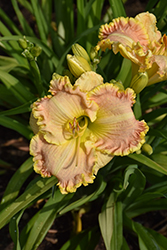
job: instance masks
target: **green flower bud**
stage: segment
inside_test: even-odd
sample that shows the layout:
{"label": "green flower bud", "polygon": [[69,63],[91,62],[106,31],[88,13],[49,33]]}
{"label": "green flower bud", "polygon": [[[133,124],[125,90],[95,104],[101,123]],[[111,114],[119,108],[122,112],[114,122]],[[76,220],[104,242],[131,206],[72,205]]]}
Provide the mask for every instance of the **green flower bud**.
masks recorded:
{"label": "green flower bud", "polygon": [[139,93],[147,86],[148,82],[148,76],[147,72],[143,72],[145,73],[139,73],[134,76],[131,82],[130,86],[136,93],[137,94]]}
{"label": "green flower bud", "polygon": [[43,49],[39,46],[37,45],[33,47],[30,49],[31,54],[35,57],[37,57],[41,54],[42,50]]}
{"label": "green flower bud", "polygon": [[27,41],[24,39],[19,39],[18,41],[19,45],[22,49],[26,49],[28,45],[27,46]]}
{"label": "green flower bud", "polygon": [[111,83],[118,87],[119,87],[120,90],[124,90],[124,87],[121,81],[117,81],[113,79],[109,82]]}
{"label": "green flower bud", "polygon": [[69,54],[67,56],[67,60],[68,66],[72,74],[77,78],[83,73],[87,71],[91,71],[92,70],[87,60],[84,58],[80,56],[75,55],[73,56]]}
{"label": "green flower bud", "polygon": [[76,43],[72,45],[72,50],[75,56],[79,56],[84,58],[89,62],[90,62],[90,58],[88,54],[84,48],[80,45]]}
{"label": "green flower bud", "polygon": [[94,64],[98,64],[99,63],[101,58],[100,57],[98,54],[98,51],[94,48],[96,47],[91,47],[90,53],[90,57],[93,63]]}
{"label": "green flower bud", "polygon": [[91,47],[90,53],[90,57],[92,61],[96,58],[98,57],[98,53],[96,49],[94,48],[96,47]]}
{"label": "green flower bud", "polygon": [[27,42],[27,49],[30,50],[34,47],[34,44],[28,40],[26,40]]}
{"label": "green flower bud", "polygon": [[136,151],[136,154],[141,154],[141,150],[140,149]]}
{"label": "green flower bud", "polygon": [[30,61],[33,61],[34,60],[34,56],[31,54],[29,50],[25,49],[22,53],[22,55]]}
{"label": "green flower bud", "polygon": [[144,152],[148,155],[151,155],[153,153],[153,149],[152,148],[149,144],[145,143],[142,147],[143,148],[141,148],[143,152]]}

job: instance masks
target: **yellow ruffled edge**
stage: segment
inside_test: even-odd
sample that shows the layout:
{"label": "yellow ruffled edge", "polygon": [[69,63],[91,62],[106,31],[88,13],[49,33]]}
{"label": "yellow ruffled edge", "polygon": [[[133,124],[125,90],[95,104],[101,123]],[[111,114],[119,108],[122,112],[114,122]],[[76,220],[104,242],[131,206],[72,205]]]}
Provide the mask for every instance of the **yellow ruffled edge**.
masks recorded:
{"label": "yellow ruffled edge", "polygon": [[92,94],[93,93],[97,91],[95,90],[100,90],[102,88],[106,88],[108,86],[112,87],[115,91],[115,95],[119,98],[121,98],[121,94],[123,97],[123,94],[126,98],[128,97],[130,99],[131,103],[132,106],[136,101],[135,98],[136,98],[136,94],[134,90],[133,89],[129,87],[124,90],[119,88],[118,86],[112,83],[110,83],[106,82],[105,84],[101,85],[100,85],[96,87],[92,90],[87,93],[87,98],[89,99]]}
{"label": "yellow ruffled edge", "polygon": [[106,39],[106,36],[110,35],[113,30],[114,26],[118,24],[121,21],[125,26],[128,22],[130,18],[128,17],[124,18],[126,17],[121,17],[113,19],[113,21],[108,24],[107,23],[103,25],[102,24],[99,30],[99,33],[98,38],[101,40]]}
{"label": "yellow ruffled edge", "polygon": [[[98,173],[97,172],[96,167],[97,163],[97,159],[96,158],[94,166],[92,168],[92,173],[86,178],[88,179],[87,181],[84,174],[78,175],[80,176],[75,176],[75,178],[79,177],[81,179],[77,184],[72,187],[70,187],[67,183],[67,186],[66,187],[62,187],[60,182],[59,181],[57,185],[59,188],[61,193],[64,194],[76,192],[76,189],[82,185],[86,186],[91,183],[93,183],[93,180],[96,178],[94,174]],[[40,168],[41,163],[42,165],[42,160],[40,156],[38,156],[34,155],[33,148],[32,150],[31,143],[32,139],[30,142],[30,155],[34,156],[33,157],[33,162],[34,162],[33,166],[34,170],[36,173],[41,175],[41,177],[46,178],[53,176],[51,174],[51,173],[46,170],[47,169]],[[40,136],[37,134],[32,138]],[[43,136],[42,137],[44,140]],[[42,136],[42,133],[41,134]]]}
{"label": "yellow ruffled edge", "polygon": [[[120,49],[120,53],[125,57],[126,54],[126,58],[127,58],[136,64],[140,65],[139,66],[139,72],[144,72],[152,67],[152,62],[153,54],[151,50],[146,50],[141,46],[139,42],[135,43],[137,44],[133,44],[132,48],[127,47],[121,48]],[[128,54],[126,52],[127,50]],[[124,53],[121,53],[122,52]]]}
{"label": "yellow ruffled edge", "polygon": [[40,133],[43,140],[46,140],[43,137],[41,132],[38,133],[31,138],[33,139],[31,139],[29,148],[30,150],[30,155],[34,156],[33,157],[33,162],[34,162],[33,166],[34,170],[36,173],[41,175],[41,177],[46,178],[46,177],[50,177],[52,176],[50,172],[45,169],[38,167],[41,165],[42,159],[39,155],[35,155],[34,152],[34,150],[32,148],[32,140],[35,140],[36,137],[40,137]]}
{"label": "yellow ruffled edge", "polygon": [[[45,118],[41,115],[37,115],[36,113],[38,112],[38,108],[40,104],[43,100],[47,100],[52,98],[52,95],[49,95],[45,96],[39,99],[31,105],[32,110],[32,114],[35,119],[36,119],[36,123],[40,131],[42,129],[47,125],[43,123],[44,119]],[[42,121],[42,125],[41,123]]]}
{"label": "yellow ruffled edge", "polygon": [[143,119],[142,121],[139,122],[143,122],[143,126],[145,127],[145,130],[141,132],[140,133],[140,142],[136,145],[138,146],[132,147],[130,148],[127,153],[121,155],[121,156],[128,155],[137,151],[138,151],[145,142],[145,136],[146,134],[149,130],[149,128],[147,124]]}
{"label": "yellow ruffled edge", "polygon": [[[108,24],[105,24],[100,27],[99,32],[99,36],[98,36],[100,40],[95,48],[97,52],[101,47],[102,51],[104,51],[108,48],[109,49],[111,49],[111,45],[114,43],[118,43],[120,42],[112,41],[110,39],[106,38],[118,29],[117,28],[116,26],[119,26],[120,23],[122,27],[126,26],[129,22],[131,24],[128,26],[132,26],[132,22],[137,25],[140,26],[143,31],[143,35],[144,35],[147,41],[147,46],[151,42],[148,35],[146,30],[143,24],[139,21],[134,18],[129,17],[123,18],[125,17],[121,17],[113,19],[113,21]],[[140,40],[135,42],[134,43],[140,42]]]}
{"label": "yellow ruffled edge", "polygon": [[[97,166],[98,165],[96,151],[95,149],[95,159],[94,164],[92,167],[92,172],[88,174],[89,175],[85,177],[85,174],[79,174],[75,176],[74,177],[74,181],[71,181],[72,186],[71,184],[70,186],[70,179],[67,183],[65,187],[62,187],[60,182],[58,182],[57,186],[59,187],[60,191],[62,194],[66,194],[76,192],[77,188],[81,186],[82,185],[86,186],[89,184],[93,183],[97,173],[99,169]],[[41,177],[46,178],[48,178],[52,176],[52,174],[44,168],[42,167],[43,163],[43,161],[41,157],[41,153],[40,155],[36,154],[34,154],[34,151],[31,145],[32,145],[32,139],[35,140],[35,137],[41,137],[41,140],[43,140],[47,143],[43,136],[43,133],[40,132],[37,134],[31,139],[30,144],[30,155],[32,155],[34,164],[33,163],[33,168],[36,173],[41,175]],[[73,183],[76,182],[76,183],[74,186]],[[55,177],[57,178],[56,175]]]}
{"label": "yellow ruffled edge", "polygon": [[70,186],[70,185],[69,181],[67,185],[65,186],[67,187],[62,187],[61,183],[59,181],[57,185],[59,188],[61,193],[64,194],[72,193],[76,192],[77,188],[81,186],[81,185],[86,186],[89,184],[91,184],[95,181],[93,180],[97,177],[94,175],[96,175],[98,171],[97,166],[97,158],[94,165],[92,168],[92,173],[90,173],[87,177],[86,179],[84,174],[82,174],[79,176],[75,176],[75,178],[79,177],[80,179],[80,181],[73,186]]}
{"label": "yellow ruffled edge", "polygon": [[[143,120],[138,122],[143,123],[143,127],[145,127],[145,130],[141,132],[140,133],[140,142],[136,145],[138,146],[133,146],[128,149],[130,150],[125,151],[122,153],[115,153],[111,154],[108,150],[99,150],[101,153],[106,154],[113,156],[122,156],[129,155],[131,153],[135,153],[133,152],[138,151],[145,142],[145,136],[146,134],[149,130],[147,123]],[[124,90],[119,89],[119,87],[111,83],[104,83],[103,87],[108,85],[112,86],[115,89],[116,93],[116,97],[117,95],[119,99],[121,95],[123,95],[131,101],[131,107],[136,102],[135,97],[136,99],[136,94],[132,88],[128,88]],[[97,87],[89,93],[88,94],[89,97],[91,95],[93,91],[96,91],[96,89],[100,89],[102,86],[103,85],[101,85]]]}
{"label": "yellow ruffled edge", "polygon": [[49,90],[53,96],[59,91],[64,90],[62,89],[66,86],[72,87],[72,85],[68,76],[62,76],[55,73],[54,75],[53,73],[53,79],[50,81]]}
{"label": "yellow ruffled edge", "polygon": [[136,146],[133,146],[128,149],[129,150],[124,150],[121,154],[121,152],[114,153],[112,154],[107,150],[105,148],[104,152],[102,149],[101,152],[103,153],[107,153],[109,155],[118,156],[122,156],[122,157],[133,153],[139,150],[141,147],[145,142],[145,136],[149,129],[148,125],[147,124],[144,120],[140,121],[141,122],[142,122],[145,128],[145,130],[141,132],[140,133],[140,137],[139,135],[140,140]]}

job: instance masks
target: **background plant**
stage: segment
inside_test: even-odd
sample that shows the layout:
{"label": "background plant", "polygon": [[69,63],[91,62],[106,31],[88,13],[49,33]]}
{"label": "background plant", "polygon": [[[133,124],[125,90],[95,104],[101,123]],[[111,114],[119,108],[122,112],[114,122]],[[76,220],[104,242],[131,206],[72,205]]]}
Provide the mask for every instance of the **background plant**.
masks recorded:
{"label": "background plant", "polygon": [[[151,211],[166,210],[167,204],[166,196],[167,190],[167,127],[166,106],[167,100],[166,81],[145,88],[137,97],[137,101],[134,107],[134,112],[137,119],[144,119],[150,127],[146,142],[151,145],[154,153],[150,156],[143,152],[139,154],[132,154],[126,157],[116,157],[105,167],[99,171],[94,184],[87,187],[82,187],[74,194],[62,195],[55,185],[57,181],[55,177],[44,179],[33,174],[32,161],[31,157],[25,161],[12,177],[6,189],[1,202],[0,228],[9,223],[10,234],[15,244],[15,249],[37,249],[55,219],[70,211],[78,215],[87,212],[86,203],[90,211],[94,211],[96,205],[100,211],[98,217],[99,225],[80,232],[71,238],[62,246],[61,250],[69,249],[95,249],[101,233],[107,250],[130,249],[127,242],[128,237],[132,236],[138,242],[140,250],[166,249],[167,240],[164,236],[153,230],[145,227],[137,221],[136,217]],[[0,10],[0,35],[0,47],[3,54],[0,58],[0,125],[15,130],[29,140],[33,134],[29,126],[30,104],[47,93],[49,82],[54,72],[61,74],[67,68],[66,55],[70,52],[72,44],[78,42],[89,52],[92,46],[96,46],[98,39],[98,30],[101,24],[120,16],[126,16],[122,0],[111,0],[107,2],[99,0],[56,1],[52,0],[11,0],[14,9],[19,22],[19,29],[1,8]],[[97,69],[107,82],[112,79],[121,80],[126,88],[130,83],[131,63],[120,56],[106,51],[103,55]],[[167,8],[164,1],[150,0],[145,9],[155,14],[158,20],[157,26],[163,33],[167,33],[166,18]],[[20,233],[19,223],[25,210],[41,199],[47,201],[41,209],[34,215]],[[24,17],[21,10],[23,6],[34,20],[32,28],[29,21]],[[34,178],[26,187],[25,191],[20,193],[26,181],[31,174]],[[77,225],[81,222],[78,216]]]}

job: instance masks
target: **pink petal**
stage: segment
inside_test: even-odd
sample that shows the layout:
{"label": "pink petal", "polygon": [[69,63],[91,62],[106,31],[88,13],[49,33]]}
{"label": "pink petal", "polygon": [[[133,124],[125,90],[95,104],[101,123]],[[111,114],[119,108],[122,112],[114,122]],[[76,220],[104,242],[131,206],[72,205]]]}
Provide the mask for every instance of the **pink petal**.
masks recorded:
{"label": "pink petal", "polygon": [[89,95],[90,99],[95,101],[99,106],[99,110],[97,114],[97,118],[94,123],[89,124],[89,129],[93,132],[97,139],[95,145],[96,148],[102,152],[113,155],[126,155],[135,151],[138,150],[145,141],[144,138],[145,134],[148,130],[147,124],[143,121],[137,121],[135,118],[131,108],[134,102],[134,93],[132,89],[127,89],[124,91],[119,91],[119,89],[112,84],[104,84],[99,87],[95,88]]}
{"label": "pink petal", "polygon": [[49,93],[50,91],[52,95],[54,95],[58,92],[64,89],[64,86],[68,86],[70,87],[72,86],[68,77],[69,76],[64,76],[64,77],[57,74],[55,74],[54,77],[56,79],[51,80],[50,85]]}
{"label": "pink petal", "polygon": [[37,134],[39,131],[39,126],[37,124],[37,118],[36,120],[31,112],[30,118],[30,122],[29,122],[33,132],[35,133],[33,134]]}
{"label": "pink petal", "polygon": [[87,91],[89,91],[95,87],[99,86],[99,85],[103,84],[103,78],[98,74],[92,71],[88,71],[90,72],[86,72],[81,75],[77,80],[74,85],[79,87],[79,89],[86,92]]}
{"label": "pink petal", "polygon": [[[99,36],[100,40],[101,40],[98,44],[99,47],[103,50],[107,49],[106,48],[105,41],[108,45],[118,42],[116,43],[121,43],[122,45],[132,47],[133,43],[137,42],[139,41],[142,46],[146,46],[149,44],[148,35],[144,27],[144,25],[133,18],[127,18],[122,17],[114,19],[113,20],[110,24],[108,24],[102,25],[100,29]],[[110,50],[111,45],[107,46]]]}
{"label": "pink petal", "polygon": [[95,149],[91,146],[91,142],[84,145],[81,143],[76,154],[76,148],[78,147],[76,139],[70,140],[59,146],[46,142],[42,135],[43,134],[38,133],[37,135],[32,138],[30,145],[30,152],[34,157],[34,170],[42,175],[42,177],[50,177],[52,174],[58,178],[59,182],[58,184],[61,192],[65,194],[69,192],[75,192],[77,187],[81,186],[82,184],[86,186],[88,183],[92,183],[94,178],[94,174],[95,170],[94,170],[96,162]]}
{"label": "pink petal", "polygon": [[135,20],[137,20],[144,25],[145,30],[146,28],[146,34],[147,32],[150,41],[159,41],[161,38],[161,32],[159,31],[158,30],[156,26],[156,18],[153,14],[148,12],[146,12],[138,14],[135,18]]}
{"label": "pink petal", "polygon": [[152,84],[166,80],[167,80],[167,56],[159,55],[155,55],[152,60],[152,67],[147,71],[148,73],[149,78],[148,85],[148,86]]}

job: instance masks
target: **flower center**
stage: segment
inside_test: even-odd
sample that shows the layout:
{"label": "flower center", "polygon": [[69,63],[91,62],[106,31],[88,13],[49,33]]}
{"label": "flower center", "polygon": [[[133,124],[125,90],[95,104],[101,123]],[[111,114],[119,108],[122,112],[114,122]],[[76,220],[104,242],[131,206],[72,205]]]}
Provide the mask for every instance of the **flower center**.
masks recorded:
{"label": "flower center", "polygon": [[69,140],[72,139],[76,139],[76,143],[75,161],[75,166],[77,167],[79,165],[80,145],[81,140],[80,140],[86,129],[88,125],[88,121],[89,121],[88,117],[84,116],[82,116],[78,118],[74,117],[75,118],[71,121],[68,121],[65,126],[64,131],[64,133],[65,139]]}
{"label": "flower center", "polygon": [[74,117],[75,118],[71,121],[68,121],[65,126],[64,131],[64,135],[67,140],[69,139],[81,137],[84,133],[88,125],[88,117],[84,116],[82,116],[78,118]]}

